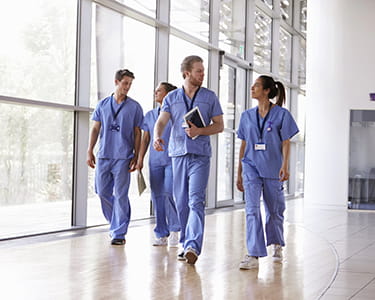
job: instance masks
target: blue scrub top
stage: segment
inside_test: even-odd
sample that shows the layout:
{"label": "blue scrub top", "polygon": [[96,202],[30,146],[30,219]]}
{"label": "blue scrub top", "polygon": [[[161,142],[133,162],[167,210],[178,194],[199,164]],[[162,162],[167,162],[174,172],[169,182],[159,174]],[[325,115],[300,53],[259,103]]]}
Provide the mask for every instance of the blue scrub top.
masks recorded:
{"label": "blue scrub top", "polygon": [[[211,156],[210,136],[199,136],[194,140],[187,135],[182,125],[184,122],[183,116],[187,113],[186,105],[184,99],[190,102],[188,104],[190,107],[191,101],[186,95],[185,97],[183,88],[178,88],[178,89],[171,91],[164,100],[161,110],[170,113],[172,124],[172,126],[169,147],[169,156],[173,157],[182,156],[188,153],[207,156]],[[206,88],[201,87],[197,93],[192,107],[198,106],[206,125],[210,125],[212,117],[224,114],[216,94],[214,92]]]}
{"label": "blue scrub top", "polygon": [[[143,112],[141,107],[138,102],[129,97],[127,97],[123,106],[114,121],[114,116],[113,111],[116,113],[120,107],[120,105],[116,103],[115,99],[112,95],[100,101],[92,115],[92,120],[97,121],[101,123],[100,136],[100,141],[99,150],[97,154],[97,158],[118,159],[131,159],[134,155],[134,127],[141,127],[143,120]],[[118,125],[120,129],[119,131],[112,131],[110,126],[114,124]]]}
{"label": "blue scrub top", "polygon": [[[289,111],[277,105],[270,110],[270,112],[263,130],[263,139],[260,141],[260,131],[257,122],[258,107],[252,108],[242,113],[238,130],[237,132],[238,138],[246,141],[246,148],[244,154],[243,161],[249,164],[255,168],[254,174],[247,174],[252,178],[259,177],[275,179],[279,179],[279,172],[282,165],[282,143],[283,141],[291,138],[299,132],[299,130],[295,121]],[[257,143],[264,143],[266,146],[266,150],[255,150],[254,145]]]}
{"label": "blue scrub top", "polygon": [[[151,145],[150,149],[149,160],[149,166],[165,166],[171,164],[171,159],[168,155],[168,151],[156,151]],[[146,113],[141,129],[150,133],[150,140],[152,144],[154,134],[154,126],[157,120],[159,113],[160,108],[156,108]],[[162,137],[165,143],[164,148],[168,150],[168,145],[170,136],[171,128],[171,122],[168,122],[164,130]]]}

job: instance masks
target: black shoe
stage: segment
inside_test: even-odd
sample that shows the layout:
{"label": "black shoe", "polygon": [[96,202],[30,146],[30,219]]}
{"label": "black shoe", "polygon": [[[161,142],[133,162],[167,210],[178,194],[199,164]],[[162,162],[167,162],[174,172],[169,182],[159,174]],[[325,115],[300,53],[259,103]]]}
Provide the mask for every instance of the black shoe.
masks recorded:
{"label": "black shoe", "polygon": [[184,251],[183,251],[177,255],[177,259],[182,261],[186,261],[186,259],[184,255]]}
{"label": "black shoe", "polygon": [[126,242],[125,239],[113,239],[111,242],[112,245],[125,245]]}

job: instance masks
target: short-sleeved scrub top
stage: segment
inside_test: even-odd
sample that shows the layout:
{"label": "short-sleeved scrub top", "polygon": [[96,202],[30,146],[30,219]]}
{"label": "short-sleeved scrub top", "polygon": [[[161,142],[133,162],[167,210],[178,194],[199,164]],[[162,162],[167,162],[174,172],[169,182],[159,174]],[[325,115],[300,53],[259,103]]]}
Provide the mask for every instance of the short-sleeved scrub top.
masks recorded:
{"label": "short-sleeved scrub top", "polygon": [[211,156],[210,136],[199,136],[194,139],[190,138],[185,132],[184,123],[184,115],[191,109],[196,106],[198,106],[206,125],[210,124],[213,117],[223,114],[218,98],[214,92],[206,88],[200,87],[196,94],[193,103],[186,96],[183,88],[176,89],[169,93],[164,100],[161,110],[170,113],[172,125],[169,147],[169,156],[173,157],[182,156],[186,154],[194,154],[206,156]]}
{"label": "short-sleeved scrub top", "polygon": [[[292,116],[288,110],[275,104],[269,112],[269,114],[263,127],[263,135],[261,138],[260,129],[261,128],[258,124],[258,118],[261,119],[261,117],[257,117],[258,111],[258,107],[252,108],[242,113],[238,130],[237,132],[238,138],[246,141],[246,147],[242,161],[248,163],[257,171],[249,177],[259,177],[274,179],[279,179],[279,173],[282,163],[282,143],[283,141],[291,138],[299,132],[297,125]],[[260,143],[265,144],[265,150],[255,150],[255,144]]]}
{"label": "short-sleeved scrub top", "polygon": [[97,121],[101,123],[99,152],[97,154],[97,158],[118,159],[131,159],[134,155],[134,127],[141,127],[143,120],[143,112],[140,104],[128,96],[122,104],[118,104],[112,94],[99,102],[92,116],[92,120]]}
{"label": "short-sleeved scrub top", "polygon": [[[165,166],[171,164],[171,159],[168,155],[168,151],[156,151],[151,145],[150,149],[149,160],[149,166]],[[154,127],[156,122],[159,115],[160,108],[156,108],[146,113],[141,129],[150,133],[150,141],[153,141],[154,133]],[[171,129],[171,122],[168,122],[164,130],[162,137],[165,143],[164,147],[167,149],[168,147]]]}

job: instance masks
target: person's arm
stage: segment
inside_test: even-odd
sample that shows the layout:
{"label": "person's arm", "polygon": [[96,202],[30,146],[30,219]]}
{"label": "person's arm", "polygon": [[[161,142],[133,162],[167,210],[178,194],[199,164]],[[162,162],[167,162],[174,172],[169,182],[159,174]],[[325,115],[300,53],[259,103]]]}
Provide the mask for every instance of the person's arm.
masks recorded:
{"label": "person's arm", "polygon": [[212,118],[212,123],[209,125],[205,127],[199,128],[192,123],[192,122],[188,121],[190,127],[186,128],[185,131],[188,136],[192,138],[198,135],[211,135],[219,133],[223,131],[224,129],[223,115],[219,115]]}
{"label": "person's arm", "polygon": [[170,113],[162,111],[160,114],[154,127],[154,135],[153,146],[155,150],[160,151],[164,151],[163,146],[165,143],[163,139],[161,137],[166,126],[170,118]]}
{"label": "person's arm", "polygon": [[144,131],[142,137],[139,153],[138,158],[136,169],[141,170],[142,170],[143,166],[144,157],[147,151],[150,141],[150,135],[149,131]]}
{"label": "person's arm", "polygon": [[93,127],[92,127],[89,140],[89,144],[87,152],[87,165],[91,167],[91,168],[95,168],[96,161],[95,156],[93,152],[95,146],[98,138],[101,126],[101,123],[97,121],[94,121]]}
{"label": "person's arm", "polygon": [[239,155],[238,166],[237,183],[236,181],[237,189],[240,190],[242,192],[244,192],[242,174],[242,158],[243,158],[246,146],[246,141],[244,140],[243,139],[240,148]]}
{"label": "person's arm", "polygon": [[290,147],[290,141],[289,139],[282,141],[282,155],[283,159],[282,166],[280,170],[279,175],[280,181],[285,181],[289,179],[289,171],[288,169],[289,165]]}
{"label": "person's arm", "polygon": [[134,128],[134,156],[131,161],[129,165],[129,172],[132,172],[136,170],[136,167],[138,159],[141,141],[141,131],[140,127],[136,126]]}

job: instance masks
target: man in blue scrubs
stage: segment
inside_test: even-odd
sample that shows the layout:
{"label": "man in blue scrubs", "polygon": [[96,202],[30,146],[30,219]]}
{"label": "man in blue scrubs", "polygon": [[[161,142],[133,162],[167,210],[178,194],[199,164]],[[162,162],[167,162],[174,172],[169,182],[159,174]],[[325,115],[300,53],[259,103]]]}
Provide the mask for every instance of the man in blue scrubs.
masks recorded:
{"label": "man in blue scrubs", "polygon": [[[149,160],[149,172],[151,192],[151,196],[156,218],[156,224],[154,231],[156,237],[153,246],[164,246],[169,244],[170,247],[177,247],[179,242],[178,237],[178,233],[180,230],[180,226],[175,201],[173,197],[173,176],[171,159],[166,152],[157,151],[152,147],[150,147]],[[155,91],[155,101],[158,107],[146,113],[142,127],[143,134],[138,161],[137,169],[142,169],[144,157],[151,141],[153,141],[153,132],[155,124],[160,112],[160,107],[165,96],[171,91],[178,88],[167,82],[161,82],[157,87]],[[171,129],[171,122],[168,122],[162,137],[167,148]]]}
{"label": "man in blue scrubs", "polygon": [[[190,264],[194,265],[201,251],[203,242],[206,188],[208,180],[210,165],[211,148],[209,136],[223,131],[223,113],[218,99],[214,92],[201,86],[204,78],[204,70],[203,61],[198,55],[185,57],[181,65],[181,70],[184,80],[183,87],[170,92],[164,100],[162,108],[154,129],[154,148],[158,151],[163,151],[165,142],[162,138],[163,131],[169,120],[173,121],[168,150],[171,157],[174,179],[174,194],[179,214],[181,229],[180,241],[184,250],[179,255],[179,259],[184,259]],[[184,115],[197,105],[207,126],[199,128],[192,123],[185,124]]]}
{"label": "man in blue scrubs", "polygon": [[[97,106],[92,116],[94,123],[91,131],[88,151],[87,164],[94,169],[96,164],[95,189],[100,198],[103,213],[110,225],[111,245],[125,245],[125,238],[130,220],[131,211],[128,193],[130,182],[130,172],[134,171],[136,166],[140,146],[141,136],[141,131],[140,127],[143,121],[143,112],[141,107],[138,102],[127,96],[129,90],[132,84],[134,78],[134,74],[126,69],[115,72],[115,92],[110,96],[100,101]],[[93,150],[100,135],[100,142],[96,160]]]}

